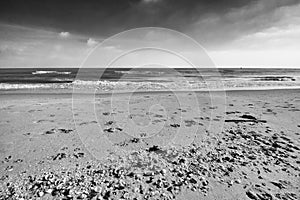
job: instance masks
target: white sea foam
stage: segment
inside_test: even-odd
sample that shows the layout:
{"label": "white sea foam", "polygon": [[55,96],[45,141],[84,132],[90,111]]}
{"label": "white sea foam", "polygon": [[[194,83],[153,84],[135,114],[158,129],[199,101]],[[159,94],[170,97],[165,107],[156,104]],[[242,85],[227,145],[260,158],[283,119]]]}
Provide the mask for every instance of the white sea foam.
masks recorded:
{"label": "white sea foam", "polygon": [[71,72],[65,72],[51,71],[36,71],[31,73],[34,75],[41,74],[71,74]]}
{"label": "white sea foam", "polygon": [[45,84],[14,84],[0,83],[0,90],[10,90],[27,89],[55,89],[62,88],[60,89],[66,88],[70,88],[70,84],[57,84],[53,83]]}
{"label": "white sea foam", "polygon": [[149,91],[172,90],[227,90],[249,88],[257,89],[276,88],[300,88],[300,80],[292,81],[256,81],[246,80],[242,78],[228,78],[221,80],[216,79],[212,79],[208,81],[203,81],[192,79],[185,79],[179,78],[172,81],[157,81],[153,80],[149,81],[132,81],[124,80],[120,81],[98,80],[93,81],[91,80],[76,80],[71,83],[15,83],[0,83],[0,90],[34,89],[95,89],[101,91],[111,91],[116,90],[120,91],[124,90],[128,91],[129,90],[133,91],[137,90]]}

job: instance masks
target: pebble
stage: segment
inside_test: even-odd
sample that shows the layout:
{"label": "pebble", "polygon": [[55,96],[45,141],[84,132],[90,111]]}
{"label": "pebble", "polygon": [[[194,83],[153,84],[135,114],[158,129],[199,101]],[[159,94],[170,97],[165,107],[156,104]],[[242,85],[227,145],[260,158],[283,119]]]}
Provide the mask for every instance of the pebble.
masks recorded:
{"label": "pebble", "polygon": [[53,189],[49,189],[45,191],[47,192],[45,193],[52,194],[54,190]]}
{"label": "pebble", "polygon": [[162,169],[161,172],[164,176],[167,172],[167,170],[166,169]]}
{"label": "pebble", "polygon": [[251,199],[258,200],[258,198],[253,191],[249,190],[246,192],[246,195]]}
{"label": "pebble", "polygon": [[235,182],[235,183],[240,184],[241,184],[242,181],[240,179],[236,179]]}
{"label": "pebble", "polygon": [[43,193],[42,191],[38,193],[39,198],[40,197],[44,196],[44,191]]}
{"label": "pebble", "polygon": [[97,186],[93,188],[94,191],[98,193],[101,193],[102,192],[102,188],[99,186]]}
{"label": "pebble", "polygon": [[[269,173],[266,160],[261,161],[261,156],[267,156],[274,158],[274,153],[267,152],[262,149],[257,150],[257,143],[251,143],[254,139],[258,142],[263,141],[267,141],[270,145],[275,144],[282,144],[274,141],[279,139],[266,138],[257,133],[251,133],[250,137],[245,136],[249,131],[241,129],[242,130],[224,132],[224,136],[228,141],[219,144],[216,148],[208,149],[207,152],[203,152],[203,147],[192,146],[181,149],[164,149],[156,145],[144,150],[142,149],[129,155],[128,157],[120,159],[115,157],[111,157],[106,164],[102,164],[90,162],[76,167],[76,169],[61,168],[60,170],[38,174],[27,179],[22,180],[20,183],[10,182],[9,187],[20,188],[24,189],[14,191],[31,194],[36,194],[41,197],[48,193],[58,199],[71,198],[116,199],[141,199],[140,197],[151,199],[151,196],[161,199],[175,199],[176,194],[180,194],[180,191],[188,188],[193,191],[198,191],[204,195],[209,192],[211,179],[219,180],[220,184],[232,186],[234,183],[241,184],[245,179],[250,180],[245,172],[240,176],[230,180],[231,175],[244,163],[249,166],[260,165],[265,162],[263,169]],[[247,190],[246,195],[251,199],[257,199],[260,193],[255,193],[256,190]],[[50,158],[59,160],[67,155],[61,153],[56,156]],[[284,184],[280,182],[273,182],[273,184],[279,188],[283,188]],[[240,139],[248,143],[242,145],[233,142]],[[275,153],[279,152],[276,148],[282,148],[276,145]],[[228,145],[229,149],[221,146]],[[10,162],[11,158],[6,158]],[[259,187],[264,187],[261,183]],[[281,156],[282,160],[286,157]]]}

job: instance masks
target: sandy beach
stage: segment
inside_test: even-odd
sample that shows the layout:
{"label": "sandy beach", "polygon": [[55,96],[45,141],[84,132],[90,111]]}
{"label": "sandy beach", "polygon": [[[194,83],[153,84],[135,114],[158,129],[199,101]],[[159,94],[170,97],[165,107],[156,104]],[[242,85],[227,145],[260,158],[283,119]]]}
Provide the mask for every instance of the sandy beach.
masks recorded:
{"label": "sandy beach", "polygon": [[220,1],[202,0],[87,0],[40,0],[5,0],[0,2],[0,200],[70,200],[74,199],[101,200],[300,200],[300,11],[300,0],[224,0]]}
{"label": "sandy beach", "polygon": [[[254,91],[227,91],[225,99],[215,91],[213,106],[211,102],[211,94],[204,92],[182,92],[175,95],[167,92],[153,92],[128,94],[96,95],[95,106],[91,109],[91,95],[82,95],[74,101],[70,93],[55,93],[5,92],[1,93],[0,116],[0,199],[20,198],[65,199],[71,198],[92,199],[293,199],[299,199],[300,189],[300,101],[299,90],[256,90]],[[183,106],[180,102],[185,102]]]}

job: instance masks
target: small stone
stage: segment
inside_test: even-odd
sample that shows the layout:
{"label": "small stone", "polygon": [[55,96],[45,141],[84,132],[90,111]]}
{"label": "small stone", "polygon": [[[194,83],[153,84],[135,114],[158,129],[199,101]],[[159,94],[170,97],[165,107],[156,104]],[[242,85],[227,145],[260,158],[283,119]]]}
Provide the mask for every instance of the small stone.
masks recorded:
{"label": "small stone", "polygon": [[97,198],[99,200],[103,200],[103,197],[99,195]]}
{"label": "small stone", "polygon": [[193,178],[191,178],[190,181],[192,184],[196,184],[197,182],[197,180]]}
{"label": "small stone", "polygon": [[253,191],[249,190],[246,192],[246,195],[251,199],[258,200],[258,199],[256,195]]}
{"label": "small stone", "polygon": [[154,174],[154,172],[150,171],[146,171],[145,173],[144,171],[144,176],[153,176]]}
{"label": "small stone", "polygon": [[142,176],[140,174],[136,174],[135,177],[137,180],[141,180]]}
{"label": "small stone", "polygon": [[205,179],[203,182],[202,180],[202,185],[204,186],[208,185],[208,183]]}
{"label": "small stone", "polygon": [[98,193],[101,193],[102,189],[100,186],[97,186],[93,188],[94,191]]}
{"label": "small stone", "polygon": [[51,193],[55,190],[51,189],[46,190],[46,193],[51,194],[53,194]]}
{"label": "small stone", "polygon": [[43,193],[42,191],[38,193],[39,198],[40,197],[44,196],[44,191]]}
{"label": "small stone", "polygon": [[134,193],[138,193],[139,192],[139,188],[137,187],[134,188]]}
{"label": "small stone", "polygon": [[254,155],[249,155],[248,158],[252,160],[255,160],[256,158],[256,156]]}
{"label": "small stone", "polygon": [[236,179],[235,182],[235,183],[240,184],[241,182],[241,180],[240,179]]}

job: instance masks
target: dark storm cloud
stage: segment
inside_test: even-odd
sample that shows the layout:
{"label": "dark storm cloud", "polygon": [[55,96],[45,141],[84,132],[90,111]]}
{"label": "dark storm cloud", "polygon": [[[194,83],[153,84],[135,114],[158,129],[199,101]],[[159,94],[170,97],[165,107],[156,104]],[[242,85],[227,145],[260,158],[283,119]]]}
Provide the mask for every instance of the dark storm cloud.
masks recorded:
{"label": "dark storm cloud", "polygon": [[[4,23],[8,23],[26,26],[33,26],[77,33],[98,37],[104,37],[132,28],[147,26],[158,26],[173,29],[184,32],[189,32],[193,35],[202,35],[204,39],[217,41],[228,40],[243,34],[248,31],[254,30],[268,26],[269,20],[274,21],[274,16],[271,16],[273,11],[281,7],[293,5],[299,3],[299,0],[227,0],[121,0],[94,0],[90,1],[76,0],[6,0],[0,2],[0,20]],[[263,16],[259,24],[252,21],[259,16]],[[215,19],[210,23],[209,18]],[[229,13],[238,13],[232,15]]]}

